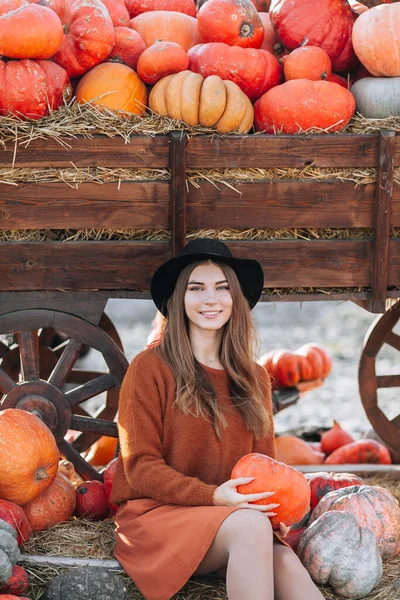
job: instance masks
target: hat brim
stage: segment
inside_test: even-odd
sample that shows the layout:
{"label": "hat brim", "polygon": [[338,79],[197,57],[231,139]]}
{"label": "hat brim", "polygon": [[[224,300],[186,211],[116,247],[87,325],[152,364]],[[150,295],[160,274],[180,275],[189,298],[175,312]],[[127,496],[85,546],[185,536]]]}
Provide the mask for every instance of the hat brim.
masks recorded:
{"label": "hat brim", "polygon": [[263,290],[264,278],[262,267],[258,261],[251,259],[242,259],[234,257],[224,257],[219,254],[207,253],[192,253],[194,254],[181,255],[171,259],[162,264],[156,271],[152,278],[150,289],[153,300],[158,310],[165,316],[168,314],[167,303],[174,291],[179,275],[185,267],[193,262],[211,260],[215,262],[225,263],[233,269],[239,281],[243,294],[247,300],[251,309],[255,306],[259,299]]}

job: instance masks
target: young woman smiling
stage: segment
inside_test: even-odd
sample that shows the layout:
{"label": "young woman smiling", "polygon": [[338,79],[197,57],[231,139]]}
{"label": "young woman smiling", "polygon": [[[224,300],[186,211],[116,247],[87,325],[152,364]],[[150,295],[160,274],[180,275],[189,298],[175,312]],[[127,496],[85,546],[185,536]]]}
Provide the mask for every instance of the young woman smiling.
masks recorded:
{"label": "young woman smiling", "polygon": [[[267,371],[255,363],[253,354],[255,335],[250,312],[260,297],[263,285],[263,272],[258,261],[233,257],[225,244],[216,240],[198,239],[187,244],[179,256],[164,263],[153,276],[151,287],[152,297],[159,311],[167,318],[160,344],[149,348],[134,358],[128,370],[121,389],[119,409],[119,433],[121,449],[113,485],[113,501],[121,506],[116,516],[117,536],[115,555],[147,600],[168,600],[194,575],[213,573],[226,577],[228,600],[319,600],[323,598],[293,551],[273,535],[269,518],[277,507],[271,491],[250,495],[238,494],[237,486],[250,480],[243,478],[231,480],[230,474],[235,463],[246,453],[259,452],[275,457],[270,381]],[[267,499],[267,505],[251,504],[258,499]],[[280,539],[287,533],[283,524]]]}

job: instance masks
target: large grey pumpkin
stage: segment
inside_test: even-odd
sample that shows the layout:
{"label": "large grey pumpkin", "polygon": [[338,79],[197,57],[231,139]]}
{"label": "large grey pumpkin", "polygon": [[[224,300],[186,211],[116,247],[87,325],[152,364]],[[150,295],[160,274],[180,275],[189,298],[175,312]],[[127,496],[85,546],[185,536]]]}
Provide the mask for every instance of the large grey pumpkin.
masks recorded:
{"label": "large grey pumpkin", "polygon": [[313,580],[319,584],[330,584],[337,594],[346,598],[357,599],[363,598],[379,584],[383,571],[381,558],[377,541],[374,535],[369,529],[359,526],[354,516],[349,513],[338,511],[329,511],[323,514],[306,529],[302,536],[298,547],[297,554]]}
{"label": "large grey pumpkin", "polygon": [[48,585],[42,600],[128,600],[129,596],[125,585],[122,579],[115,573],[104,568],[90,567],[82,567],[60,574],[53,579]]}
{"label": "large grey pumpkin", "polygon": [[366,117],[371,118],[386,118],[390,116],[400,116],[400,77],[379,78],[377,77],[368,77],[357,80],[351,87],[351,92],[354,96],[356,101],[356,110]]}

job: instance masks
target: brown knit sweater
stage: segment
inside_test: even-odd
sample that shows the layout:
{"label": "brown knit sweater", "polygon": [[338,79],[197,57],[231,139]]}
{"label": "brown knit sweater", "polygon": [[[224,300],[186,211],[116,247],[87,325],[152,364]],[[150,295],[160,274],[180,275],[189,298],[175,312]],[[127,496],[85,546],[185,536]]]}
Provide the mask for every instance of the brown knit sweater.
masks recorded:
{"label": "brown knit sweater", "polygon": [[[203,367],[213,383],[218,401],[224,409],[228,427],[222,429],[222,439],[218,440],[212,423],[204,418],[182,413],[174,404],[176,393],[175,377],[169,367],[153,349],[149,348],[135,357],[131,363],[124,379],[120,394],[118,427],[121,451],[118,460],[113,483],[112,501],[118,505],[130,499],[149,498],[168,504],[191,505],[212,505],[214,489],[229,479],[233,466],[243,455],[253,452],[259,452],[274,457],[275,453],[273,426],[267,437],[256,442],[252,433],[247,430],[240,414],[234,407],[229,397],[228,376],[225,371]],[[266,369],[259,367],[260,377],[264,380],[266,389],[266,404],[272,416],[272,408],[269,378]]]}

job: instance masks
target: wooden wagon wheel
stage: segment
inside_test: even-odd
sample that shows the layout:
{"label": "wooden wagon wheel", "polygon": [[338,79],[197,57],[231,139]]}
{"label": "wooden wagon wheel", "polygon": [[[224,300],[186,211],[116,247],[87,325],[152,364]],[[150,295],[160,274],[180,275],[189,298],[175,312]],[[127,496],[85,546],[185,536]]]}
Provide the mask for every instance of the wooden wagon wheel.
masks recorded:
{"label": "wooden wagon wheel", "polygon": [[[32,309],[12,312],[0,315],[0,333],[17,335],[21,366],[21,381],[16,382],[0,366],[0,391],[3,395],[0,408],[21,408],[38,415],[54,434],[61,453],[73,462],[78,473],[86,479],[101,479],[101,475],[80,456],[79,450],[67,442],[64,438],[68,428],[98,436],[103,435],[117,437],[117,423],[99,417],[108,416],[105,409],[93,417],[79,405],[84,402],[104,392],[120,386],[126,371],[128,363],[124,355],[108,334],[98,327],[81,318],[67,313],[43,309]],[[101,374],[92,371],[93,377],[70,390],[63,389],[70,373],[79,355],[82,344],[94,348],[102,354],[109,371]],[[65,334],[69,339],[64,343],[62,352],[55,362],[52,371],[46,378],[42,378],[40,346],[38,340],[38,330],[52,328]]]}
{"label": "wooden wagon wheel", "polygon": [[[52,327],[39,329],[38,335],[40,372],[41,378],[47,380],[63,352],[69,338],[60,340],[60,333]],[[16,382],[21,372],[20,355],[17,335],[10,335],[9,345],[0,342],[0,363],[3,370]],[[109,420],[113,420],[117,413],[119,390],[115,387],[107,391],[105,403],[95,413],[95,417]],[[96,371],[76,368],[71,368],[65,383],[81,385],[102,374]],[[84,452],[98,439],[99,435],[89,432],[81,432],[72,443],[73,447],[80,452]],[[110,336],[123,353],[122,343],[114,325],[107,315],[103,313],[100,319],[98,326]],[[79,357],[91,348],[82,344],[79,353]],[[57,345],[53,345],[57,339],[61,342]],[[73,412],[78,412],[80,407],[76,407]],[[63,338],[68,337],[63,334]]]}
{"label": "wooden wagon wheel", "polygon": [[376,358],[384,343],[400,351],[400,336],[392,331],[400,317],[400,300],[384,314],[377,317],[366,334],[359,365],[359,387],[362,403],[369,420],[376,432],[394,454],[400,456],[400,414],[392,420],[388,419],[378,405],[378,388],[400,387],[400,375],[376,375]]}

